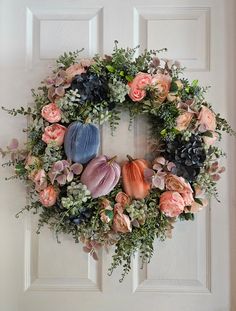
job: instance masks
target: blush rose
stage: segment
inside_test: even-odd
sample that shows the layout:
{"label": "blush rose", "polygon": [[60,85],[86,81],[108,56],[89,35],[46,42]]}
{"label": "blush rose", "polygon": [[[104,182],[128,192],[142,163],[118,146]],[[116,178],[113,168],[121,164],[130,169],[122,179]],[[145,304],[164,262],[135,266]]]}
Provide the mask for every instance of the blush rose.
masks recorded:
{"label": "blush rose", "polygon": [[59,124],[56,123],[52,125],[46,127],[44,132],[42,136],[42,140],[47,144],[54,142],[59,146],[63,144],[65,135],[66,127],[63,126]]}
{"label": "blush rose", "polygon": [[214,113],[207,107],[203,105],[198,116],[198,122],[199,128],[198,128],[200,132],[211,131],[213,131],[214,132],[216,128],[216,118]]}

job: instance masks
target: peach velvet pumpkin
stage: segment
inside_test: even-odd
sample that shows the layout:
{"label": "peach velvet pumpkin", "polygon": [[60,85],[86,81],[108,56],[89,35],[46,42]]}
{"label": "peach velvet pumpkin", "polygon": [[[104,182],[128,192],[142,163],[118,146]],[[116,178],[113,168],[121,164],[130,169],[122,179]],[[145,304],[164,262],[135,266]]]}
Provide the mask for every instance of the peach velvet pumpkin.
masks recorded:
{"label": "peach velvet pumpkin", "polygon": [[126,194],[133,198],[137,199],[141,199],[145,198],[148,194],[150,189],[150,184],[146,183],[144,176],[144,172],[148,167],[148,162],[143,159],[133,159],[129,156],[127,155],[129,161],[127,161],[123,164],[122,169],[123,187]]}

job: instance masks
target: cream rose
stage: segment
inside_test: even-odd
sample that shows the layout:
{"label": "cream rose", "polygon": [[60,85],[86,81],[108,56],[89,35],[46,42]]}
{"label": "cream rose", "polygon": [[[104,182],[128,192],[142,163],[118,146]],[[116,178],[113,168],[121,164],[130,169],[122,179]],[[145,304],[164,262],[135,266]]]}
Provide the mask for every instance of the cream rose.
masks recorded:
{"label": "cream rose", "polygon": [[193,113],[189,112],[185,112],[183,113],[177,117],[176,122],[176,128],[177,130],[182,131],[187,129],[193,117]]}
{"label": "cream rose", "polygon": [[175,175],[171,174],[167,174],[165,178],[166,189],[169,190],[174,191],[178,191],[176,192],[182,193],[188,191],[192,193],[193,191],[189,183],[185,181],[186,180],[182,177],[179,177]]}
{"label": "cream rose", "polygon": [[165,100],[167,96],[170,89],[171,81],[172,80],[170,76],[165,74],[161,74],[159,73],[155,75],[152,78],[151,84],[156,87],[157,92],[156,99],[161,103]]}

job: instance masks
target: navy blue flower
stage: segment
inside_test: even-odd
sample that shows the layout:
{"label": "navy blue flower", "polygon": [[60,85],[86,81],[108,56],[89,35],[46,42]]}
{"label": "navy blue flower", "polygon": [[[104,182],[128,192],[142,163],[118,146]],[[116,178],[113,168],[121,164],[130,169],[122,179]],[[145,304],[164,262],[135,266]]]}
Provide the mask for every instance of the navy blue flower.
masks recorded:
{"label": "navy blue flower", "polygon": [[99,76],[93,73],[87,72],[76,76],[75,77],[72,82],[71,87],[72,90],[77,90],[80,95],[81,102],[100,103],[103,101],[107,101],[108,97],[108,86],[107,79],[103,76]]}

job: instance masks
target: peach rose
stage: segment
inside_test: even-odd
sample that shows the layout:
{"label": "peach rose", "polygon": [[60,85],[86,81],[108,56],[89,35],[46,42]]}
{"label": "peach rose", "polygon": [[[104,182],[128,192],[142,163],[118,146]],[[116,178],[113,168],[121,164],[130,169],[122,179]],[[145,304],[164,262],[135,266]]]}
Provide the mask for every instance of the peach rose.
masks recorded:
{"label": "peach rose", "polygon": [[187,192],[185,191],[193,192],[193,191],[189,183],[185,181],[186,180],[182,177],[179,177],[175,175],[171,174],[167,174],[165,180],[166,185],[166,189],[172,191],[176,191],[180,193]]}
{"label": "peach rose", "polygon": [[151,76],[150,74],[139,72],[136,76],[133,80],[133,81],[129,83],[130,90],[129,95],[129,96],[132,100],[136,102],[140,101],[146,96],[146,92],[145,88],[149,85],[151,84]]}
{"label": "peach rose", "polygon": [[165,191],[167,192],[162,193],[160,197],[160,204],[159,202],[160,209],[166,216],[171,217],[176,217],[184,211],[185,204],[183,199],[181,195],[177,192],[173,191]]}
{"label": "peach rose", "polygon": [[193,195],[191,191],[184,191],[186,192],[182,192],[181,195],[183,199],[186,206],[191,206],[194,201]]}
{"label": "peach rose", "polygon": [[68,82],[71,82],[73,78],[77,75],[81,75],[81,74],[86,72],[85,68],[79,63],[79,64],[77,63],[72,65],[66,69],[66,78]]}
{"label": "peach rose", "polygon": [[61,119],[61,111],[59,107],[58,107],[56,103],[50,103],[42,108],[41,113],[42,117],[47,121],[51,123],[59,122]]}
{"label": "peach rose", "polygon": [[64,140],[65,130],[66,132],[66,127],[63,126],[59,124],[55,123],[55,124],[46,127],[44,132],[42,136],[42,140],[47,144],[54,142],[59,146],[63,144]]}
{"label": "peach rose", "polygon": [[182,131],[187,129],[193,117],[193,113],[189,112],[185,112],[183,113],[177,117],[176,122],[176,128],[177,130]]}
{"label": "peach rose", "polygon": [[125,233],[130,232],[132,231],[130,218],[126,215],[120,212],[116,213],[115,214],[113,220],[113,230],[116,232]]}
{"label": "peach rose", "polygon": [[157,91],[157,100],[161,103],[165,100],[168,94],[170,87],[172,78],[171,80],[171,77],[169,75],[163,74],[158,73],[152,77],[152,80],[151,84],[156,87]]}
{"label": "peach rose", "polygon": [[36,191],[40,191],[44,190],[47,186],[47,179],[45,171],[42,169],[38,171],[34,177],[33,182],[34,180],[35,186]]}
{"label": "peach rose", "polygon": [[214,113],[210,109],[203,105],[198,116],[198,120],[199,130],[200,132],[204,132],[209,130],[214,132],[216,128],[216,118]]}
{"label": "peach rose", "polygon": [[126,194],[124,192],[120,192],[118,193],[117,194],[115,200],[116,202],[121,204],[124,207],[129,204],[130,204],[130,197]]}
{"label": "peach rose", "polygon": [[53,206],[56,202],[57,197],[57,193],[52,185],[51,185],[47,187],[39,193],[40,202],[41,202],[43,206],[48,207],[49,207]]}

